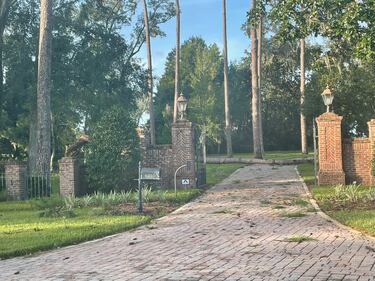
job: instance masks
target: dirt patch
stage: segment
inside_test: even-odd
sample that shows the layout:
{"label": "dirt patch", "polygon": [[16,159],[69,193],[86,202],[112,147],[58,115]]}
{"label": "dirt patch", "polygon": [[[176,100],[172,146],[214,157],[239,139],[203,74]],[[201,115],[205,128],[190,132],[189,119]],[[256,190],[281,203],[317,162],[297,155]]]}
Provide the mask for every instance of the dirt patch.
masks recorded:
{"label": "dirt patch", "polygon": [[[151,216],[152,217],[158,217],[163,216],[174,211],[175,210],[179,207],[179,205],[175,203],[166,202],[160,203],[162,202],[149,202],[143,204],[143,210],[142,214]],[[104,214],[108,214],[109,213],[113,215],[117,214],[121,215],[122,214],[140,214],[137,205],[133,203],[125,203],[127,204],[115,205],[117,206],[112,206],[105,208],[100,211]]]}
{"label": "dirt patch", "polygon": [[327,200],[325,200],[320,202],[320,204],[323,210],[331,211],[352,210],[356,209],[363,210],[373,210],[375,205],[375,201],[363,201],[361,200],[356,202]]}

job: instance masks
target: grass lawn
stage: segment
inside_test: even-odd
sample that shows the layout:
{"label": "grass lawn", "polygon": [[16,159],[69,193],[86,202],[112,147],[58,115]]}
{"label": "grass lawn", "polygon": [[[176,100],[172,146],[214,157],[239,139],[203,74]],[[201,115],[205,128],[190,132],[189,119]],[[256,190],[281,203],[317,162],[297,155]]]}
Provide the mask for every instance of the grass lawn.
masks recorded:
{"label": "grass lawn", "polygon": [[207,164],[206,168],[207,180],[207,184],[212,185],[219,183],[230,175],[235,171],[238,169],[243,167],[245,165],[239,164]]}
{"label": "grass lawn", "polygon": [[[54,195],[52,199],[45,200],[49,207],[40,208],[44,200],[32,200],[13,202],[0,202],[0,259],[30,254],[40,251],[78,243],[125,231],[150,222],[153,219],[165,215],[199,195],[203,191],[196,189],[179,190],[176,198],[174,190],[158,191],[145,190],[143,194],[145,200],[144,207],[145,213],[141,214],[137,213],[135,201],[136,194],[108,195],[89,196],[81,198],[70,198],[73,211],[73,215],[69,216],[64,213],[58,213],[58,208],[50,203],[56,201],[65,206],[69,204]],[[207,183],[213,185],[221,181],[243,165],[239,164],[207,164]],[[57,194],[58,180],[53,178],[53,193]],[[54,210],[46,216],[40,216],[46,210]]]}
{"label": "grass lawn", "polygon": [[6,199],[7,195],[5,190],[0,190],[0,202],[6,201]]}
{"label": "grass lawn", "polygon": [[339,188],[332,186],[313,186],[314,180],[313,164],[302,164],[298,166],[299,172],[304,179],[313,195],[313,196],[323,211],[341,223],[367,234],[375,236],[375,187],[357,186],[348,186]]}
{"label": "grass lawn", "polygon": [[[278,160],[284,160],[296,158],[302,158],[313,157],[313,152],[311,152],[307,155],[303,154],[302,155],[300,151],[267,151],[269,152],[265,152],[265,159]],[[236,158],[240,158],[249,159],[253,157],[253,153],[235,153],[234,156]],[[224,158],[227,156],[224,154],[211,154],[207,156],[210,157],[215,157]]]}
{"label": "grass lawn", "polygon": [[307,185],[310,186],[315,184],[314,165],[311,163],[305,163],[303,164],[299,164],[298,166],[298,170],[301,176],[304,180]]}
{"label": "grass lawn", "polygon": [[[154,218],[164,215],[189,201],[200,194],[202,190],[194,189],[187,190],[179,190],[176,198],[173,190],[149,193],[149,202],[144,203],[145,213],[140,215],[136,212],[135,199],[135,194],[132,194],[130,202],[126,204],[119,202],[115,206],[107,199],[103,200],[99,203],[84,207],[75,206],[74,209],[75,216],[71,217],[58,216],[54,217],[40,217],[41,210],[36,202],[41,202],[36,200],[32,200],[15,202],[0,202],[0,258],[6,258],[34,253],[40,251],[78,243],[84,241],[90,240],[120,232],[148,223]],[[75,203],[76,205],[82,204],[83,198],[81,203]],[[115,200],[112,195],[111,200]]]}
{"label": "grass lawn", "polygon": [[[52,174],[51,175],[51,184],[52,194],[59,194],[59,175],[55,173],[54,173]],[[7,200],[7,197],[5,185],[5,180],[4,182],[0,182],[0,202],[3,202]]]}

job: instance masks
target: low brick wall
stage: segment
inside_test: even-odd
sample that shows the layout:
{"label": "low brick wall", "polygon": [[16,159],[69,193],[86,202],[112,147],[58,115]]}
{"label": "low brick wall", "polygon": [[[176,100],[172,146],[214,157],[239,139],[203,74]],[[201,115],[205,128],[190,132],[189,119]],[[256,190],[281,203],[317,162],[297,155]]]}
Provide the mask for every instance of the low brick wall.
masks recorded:
{"label": "low brick wall", "polygon": [[75,196],[80,195],[79,184],[80,186],[80,177],[79,168],[80,164],[78,160],[74,158],[70,157],[64,157],[59,161],[60,183],[60,195],[63,196],[68,196],[73,195]]}
{"label": "low brick wall", "polygon": [[367,185],[371,185],[373,180],[372,171],[372,155],[373,151],[372,144],[369,138],[354,138],[352,139],[345,139],[343,142],[343,166],[346,178],[346,182],[349,183],[357,182],[359,184]]}
{"label": "low brick wall", "polygon": [[142,164],[144,167],[159,168],[161,175],[161,181],[149,182],[153,184],[152,185],[172,187],[173,185],[173,173],[171,168],[173,165],[173,151],[171,145],[157,145],[155,146],[149,146],[142,150]]}
{"label": "low brick wall", "polygon": [[341,125],[342,117],[330,112],[323,114],[316,119],[318,125],[319,141],[319,174],[318,172],[319,185],[349,184],[354,182],[365,185],[375,185],[375,178],[373,168],[373,159],[375,159],[375,118],[368,122],[369,133],[367,138],[360,138],[346,139],[342,140],[341,131]]}
{"label": "low brick wall", "polygon": [[24,200],[28,198],[27,189],[27,167],[25,163],[15,162],[8,162],[5,166],[5,175],[7,194],[7,200]]}
{"label": "low brick wall", "polygon": [[341,128],[342,117],[329,111],[317,117],[316,120],[318,126],[319,158],[319,162],[318,181],[319,185],[345,184],[345,175],[343,170]]}
{"label": "low brick wall", "polygon": [[[180,120],[172,125],[172,144],[151,146],[148,134],[139,131],[140,141],[141,139],[140,151],[143,167],[152,168],[160,168],[161,181],[149,182],[150,184],[166,188],[170,188],[174,187],[174,173],[181,165],[187,165],[189,166],[178,171],[177,178],[177,188],[196,187],[194,134],[193,126],[191,122],[184,120]],[[182,180],[188,179],[190,184],[182,185]]]}

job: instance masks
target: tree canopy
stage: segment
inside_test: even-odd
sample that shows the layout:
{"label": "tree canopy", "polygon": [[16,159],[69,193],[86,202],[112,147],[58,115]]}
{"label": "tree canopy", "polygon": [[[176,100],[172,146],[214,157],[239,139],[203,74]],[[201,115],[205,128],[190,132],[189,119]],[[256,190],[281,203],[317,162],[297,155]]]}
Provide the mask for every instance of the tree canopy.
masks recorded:
{"label": "tree canopy", "polygon": [[[89,131],[105,112],[115,104],[121,105],[131,118],[138,119],[141,114],[137,105],[146,97],[146,72],[137,55],[145,39],[142,13],[137,10],[138,4],[135,0],[117,1],[98,1],[94,0],[76,1],[61,1],[54,1],[52,67],[52,86],[51,99],[53,127],[53,147],[57,159],[63,155],[65,146],[73,142],[80,133]],[[12,7],[5,26],[3,56],[4,82],[0,108],[0,142],[2,155],[14,158],[25,158],[28,151],[30,132],[33,128],[35,117],[37,44],[39,21],[39,5],[37,0],[18,0]],[[150,26],[151,36],[165,36],[159,26],[174,15],[173,3],[167,0],[149,0]]]}
{"label": "tree canopy", "polygon": [[[262,86],[261,91],[263,139],[266,150],[299,149],[299,51],[297,47],[298,38],[306,38],[306,97],[303,109],[307,119],[308,135],[311,131],[312,119],[325,110],[319,95],[328,84],[336,95],[333,110],[344,116],[345,135],[363,135],[367,133],[366,122],[375,116],[374,61],[375,43],[374,32],[374,1],[318,0],[314,1],[296,0],[273,0],[269,1],[257,1],[259,8],[249,15],[248,24],[263,14],[266,30],[262,46]],[[52,109],[52,149],[55,155],[54,163],[64,154],[65,146],[71,144],[82,133],[89,133],[114,105],[119,105],[133,122],[128,124],[136,124],[144,113],[147,100],[147,70],[139,58],[139,52],[145,40],[145,30],[142,12],[139,1],[132,0],[116,1],[76,0],[71,1],[59,0],[54,2],[51,105]],[[39,0],[17,0],[0,16],[0,23],[4,29],[1,62],[4,76],[1,90],[0,117],[0,158],[26,159],[32,139],[30,132],[35,129],[36,96],[37,50],[39,23]],[[225,134],[223,87],[223,54],[217,44],[208,45],[202,38],[192,37],[183,43],[181,50],[180,83],[181,91],[188,99],[188,118],[197,125],[197,138],[205,137],[209,152],[224,152]],[[250,58],[247,52],[240,61],[229,62],[229,93],[233,139],[233,151],[238,152],[248,151],[252,148]],[[173,111],[175,68],[175,50],[170,50],[166,60],[164,73],[156,83],[155,104],[157,143],[169,143]],[[173,0],[148,0],[150,37],[165,36],[160,26],[176,15]]]}

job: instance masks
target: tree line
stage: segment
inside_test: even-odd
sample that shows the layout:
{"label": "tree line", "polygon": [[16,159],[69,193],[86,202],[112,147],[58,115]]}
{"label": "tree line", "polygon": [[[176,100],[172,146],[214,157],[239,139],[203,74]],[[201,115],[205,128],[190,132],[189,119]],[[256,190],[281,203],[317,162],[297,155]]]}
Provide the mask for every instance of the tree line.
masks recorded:
{"label": "tree line", "polygon": [[[177,99],[181,92],[190,99],[188,117],[196,124],[198,140],[206,146],[209,152],[225,152],[230,156],[233,152],[254,151],[257,158],[262,158],[264,150],[299,149],[305,154],[311,138],[312,119],[324,110],[320,94],[327,85],[336,93],[334,111],[345,116],[345,132],[349,135],[366,135],[366,123],[375,114],[374,63],[374,1],[317,0],[313,1],[296,0],[253,1],[243,30],[248,36],[252,47],[240,61],[229,63],[227,58],[226,1],[222,0],[223,51],[216,44],[208,45],[202,38],[192,37],[180,46],[180,6],[178,0],[111,0],[107,1],[89,0],[3,0],[0,5],[0,74],[0,158],[29,159],[30,170],[45,171],[56,166],[56,160],[62,157],[66,146],[74,142],[80,134],[99,135],[101,125],[112,118],[107,112],[122,113],[129,124],[137,124],[145,111],[151,113],[149,125],[153,144],[170,142],[170,125],[177,120]],[[160,26],[176,16],[176,46],[168,55],[162,77],[155,83],[152,68],[151,38],[165,35]],[[145,41],[147,46],[147,67],[143,66],[137,56]],[[321,37],[321,44],[311,44],[311,37]],[[114,104],[122,108],[113,110]]]}
{"label": "tree line", "polygon": [[[264,149],[300,149],[305,155],[312,140],[311,135],[313,118],[323,112],[320,94],[328,85],[337,95],[334,110],[347,117],[345,124],[346,135],[366,135],[366,122],[374,116],[375,93],[372,80],[358,82],[355,77],[347,78],[356,72],[362,72],[364,76],[371,75],[374,61],[374,35],[372,31],[374,24],[374,5],[368,2],[348,1],[297,1],[293,0],[269,1],[254,0],[243,30],[250,36],[251,49],[241,62],[232,63],[228,82],[228,76],[226,36],[226,1],[222,0],[224,49],[222,53],[216,44],[207,46],[202,38],[192,38],[182,45],[181,91],[190,98],[190,108],[189,117],[197,124],[199,139],[204,146],[208,145],[210,152],[223,152],[221,145],[225,144],[228,157],[232,155],[232,147],[236,152],[253,150],[255,158],[264,158]],[[175,58],[176,48],[168,56],[164,73],[160,80],[155,100],[157,132],[162,132],[158,138],[160,142],[169,142],[170,125],[172,121],[170,110],[172,104],[173,74],[175,70],[172,62]],[[348,110],[356,99],[362,101],[365,112],[353,114]],[[310,41],[314,37],[320,37],[325,43],[306,44],[306,40]],[[351,97],[344,94],[350,89],[352,92]],[[359,94],[357,87],[363,89]]]}

